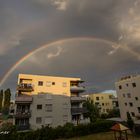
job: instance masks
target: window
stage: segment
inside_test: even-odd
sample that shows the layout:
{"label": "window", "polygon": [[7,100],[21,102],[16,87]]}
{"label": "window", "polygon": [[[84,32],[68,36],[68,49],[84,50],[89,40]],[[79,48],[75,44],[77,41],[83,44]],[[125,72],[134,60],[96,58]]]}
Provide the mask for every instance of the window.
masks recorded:
{"label": "window", "polygon": [[131,112],[131,114],[134,118],[135,117],[135,113],[133,112]]}
{"label": "window", "polygon": [[131,102],[129,104],[131,108],[133,105],[133,103]]}
{"label": "window", "polygon": [[46,98],[47,100],[51,100],[53,95],[50,93],[46,93]]}
{"label": "window", "polygon": [[37,117],[36,119],[36,123],[39,124],[43,123],[42,122],[42,118],[41,117]]}
{"label": "window", "polygon": [[52,85],[55,85],[55,82],[52,82]]}
{"label": "window", "polygon": [[38,81],[38,86],[43,86],[43,81]]}
{"label": "window", "polygon": [[135,100],[138,100],[138,97],[135,97]]}
{"label": "window", "polygon": [[125,103],[125,106],[127,106],[127,103]]}
{"label": "window", "polygon": [[129,86],[127,82],[126,86],[128,87]]}
{"label": "window", "polygon": [[109,99],[112,99],[112,95],[109,95]]}
{"label": "window", "polygon": [[47,112],[52,112],[52,104],[46,104],[45,109]]}
{"label": "window", "polygon": [[102,103],[102,106],[104,106],[104,103]]}
{"label": "window", "polygon": [[38,109],[42,109],[42,105],[37,105],[37,109],[40,110]]}
{"label": "window", "polygon": [[102,99],[104,99],[103,95],[101,98]]}
{"label": "window", "polygon": [[106,109],[106,112],[109,112],[109,109]]}
{"label": "window", "polygon": [[123,86],[119,85],[119,89],[122,89],[122,87]]}
{"label": "window", "polygon": [[140,107],[137,107],[138,111],[139,114],[140,112]]}
{"label": "window", "polygon": [[68,115],[63,115],[63,121],[66,122],[68,121]]}
{"label": "window", "polygon": [[47,87],[50,87],[52,83],[51,81],[47,81],[46,84]]}
{"label": "window", "polygon": [[99,104],[99,102],[95,102],[95,105],[98,106]]}
{"label": "window", "polygon": [[52,124],[52,116],[46,116],[45,119],[45,125],[49,125]]}
{"label": "window", "polygon": [[63,87],[67,87],[67,83],[65,82],[63,82],[62,85]]}
{"label": "window", "polygon": [[127,93],[127,97],[130,98],[131,98],[131,94],[129,93]]}
{"label": "window", "polygon": [[65,93],[64,91],[63,95],[67,95],[66,91]]}
{"label": "window", "polygon": [[123,94],[123,97],[125,97],[125,94]]}
{"label": "window", "polygon": [[43,98],[44,97],[44,93],[38,93],[38,98]]}
{"label": "window", "polygon": [[99,100],[99,97],[96,97],[96,100]]}
{"label": "window", "polygon": [[132,86],[135,87],[136,87],[136,83],[132,83]]}

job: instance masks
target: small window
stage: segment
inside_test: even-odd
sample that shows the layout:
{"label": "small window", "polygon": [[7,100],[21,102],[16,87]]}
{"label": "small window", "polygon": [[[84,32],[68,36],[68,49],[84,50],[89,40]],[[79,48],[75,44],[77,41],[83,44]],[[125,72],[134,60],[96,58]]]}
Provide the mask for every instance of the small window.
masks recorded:
{"label": "small window", "polygon": [[127,106],[127,103],[125,103],[125,106]]}
{"label": "small window", "polygon": [[55,85],[55,82],[52,82],[52,85]]}
{"label": "small window", "polygon": [[54,96],[50,93],[46,93],[46,99],[48,100],[52,100],[52,96]]}
{"label": "small window", "polygon": [[119,85],[119,89],[122,89],[122,87],[123,86]]}
{"label": "small window", "polygon": [[99,100],[99,97],[96,97],[96,100]]}
{"label": "small window", "polygon": [[102,103],[102,106],[104,106],[104,103]]}
{"label": "small window", "polygon": [[37,117],[36,119],[36,123],[39,124],[43,123],[42,122],[42,118],[41,117]]}
{"label": "small window", "polygon": [[131,102],[129,104],[131,108],[133,105],[133,103]]}
{"label": "small window", "polygon": [[53,120],[51,119],[53,119],[52,116],[46,116],[45,119],[45,125],[51,125]]}
{"label": "small window", "polygon": [[95,105],[98,106],[99,104],[99,102],[95,102]]}
{"label": "small window", "polygon": [[135,100],[138,100],[138,97],[135,97]]}
{"label": "small window", "polygon": [[49,87],[53,84],[52,83],[51,81],[47,81],[46,84],[47,87]]}
{"label": "small window", "polygon": [[68,115],[63,115],[63,120],[64,122],[68,122]]}
{"label": "small window", "polygon": [[37,105],[37,109],[40,110],[38,109],[42,109],[42,105]]}
{"label": "small window", "polygon": [[44,93],[40,93],[39,91],[38,96],[38,98],[44,98]]}
{"label": "small window", "polygon": [[63,95],[67,95],[66,91],[65,93],[64,91]]}
{"label": "small window", "polygon": [[127,82],[126,86],[128,87],[129,86]]}
{"label": "small window", "polygon": [[131,112],[131,114],[134,118],[135,117],[135,113],[133,112]]}
{"label": "small window", "polygon": [[127,93],[127,97],[130,98],[131,98],[131,94],[129,93]]}
{"label": "small window", "polygon": [[132,83],[132,86],[135,87],[136,87],[136,83]]}
{"label": "small window", "polygon": [[112,95],[109,95],[109,99],[112,99]]}
{"label": "small window", "polygon": [[52,104],[46,104],[45,108],[47,112],[52,112]]}
{"label": "small window", "polygon": [[109,112],[109,109],[106,109],[106,112]]}
{"label": "small window", "polygon": [[43,86],[43,81],[38,81],[38,86]]}
{"label": "small window", "polygon": [[137,107],[138,111],[139,114],[140,112],[140,107]]}
{"label": "small window", "polygon": [[65,82],[63,82],[62,85],[63,87],[67,87],[67,83]]}
{"label": "small window", "polygon": [[124,99],[125,98],[125,94],[123,94]]}

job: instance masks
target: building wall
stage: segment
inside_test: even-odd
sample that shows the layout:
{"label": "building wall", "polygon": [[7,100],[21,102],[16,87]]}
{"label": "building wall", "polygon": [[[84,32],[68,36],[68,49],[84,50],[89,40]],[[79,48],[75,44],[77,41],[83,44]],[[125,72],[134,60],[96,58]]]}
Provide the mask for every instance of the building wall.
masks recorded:
{"label": "building wall", "polygon": [[107,93],[98,93],[96,94],[90,94],[89,97],[91,99],[95,102],[93,103],[96,104],[98,103],[99,104],[98,107],[101,108],[100,111],[100,113],[109,113],[107,112],[113,109],[113,103],[112,98],[113,94]]}
{"label": "building wall", "polygon": [[[78,81],[81,79],[79,78],[71,78],[59,77],[43,76],[35,75],[19,74],[18,81],[18,86],[21,82],[20,78],[21,80],[22,78],[22,83],[26,83],[34,85],[33,86],[33,91],[28,92],[26,91],[20,91],[20,93],[29,95],[33,97],[33,101],[31,104],[30,108],[31,112],[31,116],[29,119],[29,121],[31,129],[35,129],[40,128],[43,126],[49,125],[53,127],[55,127],[59,125],[63,125],[67,122],[71,122],[72,118],[71,113],[71,99],[70,82],[73,81]],[[47,111],[46,109],[46,105],[49,105],[47,104],[52,105],[52,109],[51,111]],[[42,109],[37,109],[37,105],[41,105],[42,107]],[[39,81],[44,83],[42,84],[44,85],[39,85]]]}
{"label": "building wall", "polygon": [[[48,125],[54,127],[58,126],[59,125],[63,125],[68,122],[71,122],[71,109],[70,98],[67,96],[62,95],[48,94],[38,94],[33,96],[33,103],[31,105],[32,117],[31,115],[30,121],[31,127],[32,129],[39,128],[42,126],[44,126]],[[41,123],[37,123],[36,120],[36,119],[40,117],[42,119]],[[42,105],[42,109],[37,109],[37,105]],[[45,105],[52,105],[49,108]]]}
{"label": "building wall", "polygon": [[[140,116],[140,110],[138,110],[138,106],[140,109],[140,76],[129,76],[124,78],[123,78],[117,82],[115,83],[115,87],[117,92],[119,105],[121,117],[124,120],[128,119],[127,118],[127,112],[129,112],[131,116],[134,120],[136,120],[136,116]],[[132,104],[132,105],[129,104],[133,103]]]}
{"label": "building wall", "polygon": [[[37,94],[41,92],[53,93],[58,95],[64,95],[69,96],[71,95],[70,90],[70,81],[73,81],[80,80],[80,78],[69,78],[59,77],[45,76],[31,75],[23,74],[19,74],[18,80],[18,84],[20,83],[20,79],[32,79],[30,80],[24,80],[26,83],[26,81],[30,83],[31,82],[33,86],[34,89],[35,90],[29,93],[30,92],[26,93],[30,95],[34,94]],[[38,83],[39,81],[43,81],[43,86],[39,86]],[[53,81],[55,84],[56,85],[52,85]],[[66,82],[66,86],[65,84]]]}

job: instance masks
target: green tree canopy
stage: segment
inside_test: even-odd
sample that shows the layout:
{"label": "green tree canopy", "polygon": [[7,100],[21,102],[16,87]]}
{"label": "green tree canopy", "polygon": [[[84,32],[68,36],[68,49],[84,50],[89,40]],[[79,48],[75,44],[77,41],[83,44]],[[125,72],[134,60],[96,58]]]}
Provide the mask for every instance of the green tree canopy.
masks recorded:
{"label": "green tree canopy", "polygon": [[0,93],[0,113],[2,111],[2,107],[3,97],[3,90],[1,90]]}
{"label": "green tree canopy", "polygon": [[87,108],[88,112],[86,113],[86,117],[89,117],[90,119],[90,121],[91,123],[97,120],[98,117],[99,119],[100,114],[99,116],[99,111],[98,107],[94,104],[93,100],[89,99],[87,99],[87,101],[82,105]]}

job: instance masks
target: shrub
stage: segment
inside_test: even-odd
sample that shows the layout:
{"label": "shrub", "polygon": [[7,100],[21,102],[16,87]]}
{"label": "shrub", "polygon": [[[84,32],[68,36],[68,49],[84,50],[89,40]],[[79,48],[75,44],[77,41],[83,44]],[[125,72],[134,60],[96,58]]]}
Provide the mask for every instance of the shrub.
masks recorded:
{"label": "shrub", "polygon": [[111,126],[115,123],[114,122],[105,120],[97,120],[96,122],[88,124],[81,124],[77,126],[72,125],[74,124],[68,123],[63,126],[59,126],[55,128],[48,127],[42,127],[42,128],[35,131],[23,132],[17,132],[11,133],[8,135],[0,136],[0,140],[19,140],[29,140],[27,139],[34,140],[53,140],[61,138],[68,138],[77,136],[81,136],[90,134],[95,133],[109,131]]}

